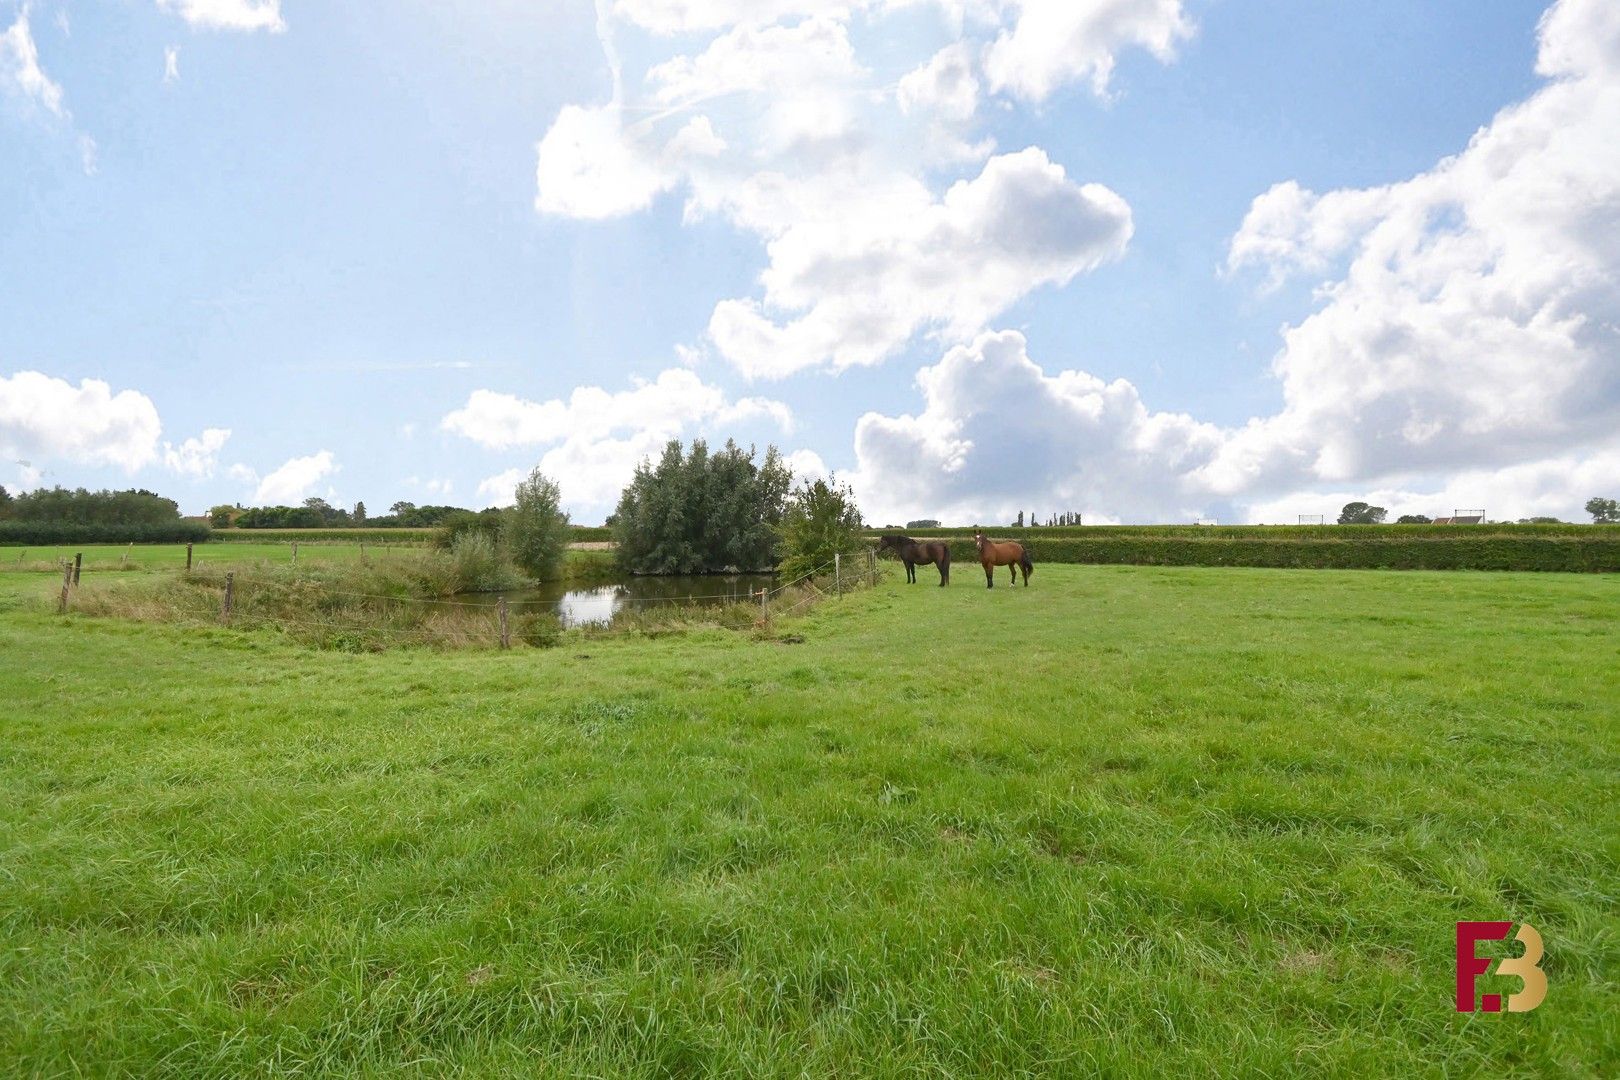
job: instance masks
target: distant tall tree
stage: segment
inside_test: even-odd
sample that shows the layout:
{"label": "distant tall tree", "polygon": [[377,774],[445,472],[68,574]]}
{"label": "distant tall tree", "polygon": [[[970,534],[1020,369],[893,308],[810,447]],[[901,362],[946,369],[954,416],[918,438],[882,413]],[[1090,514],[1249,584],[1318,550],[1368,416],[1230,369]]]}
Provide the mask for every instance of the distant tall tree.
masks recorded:
{"label": "distant tall tree", "polygon": [[1338,519],[1338,524],[1342,525],[1357,524],[1378,524],[1384,521],[1387,514],[1386,508],[1369,505],[1365,502],[1356,501],[1349,503],[1344,506]]}
{"label": "distant tall tree", "polygon": [[867,550],[862,534],[862,520],[852,491],[846,486],[817,479],[803,483],[788,497],[781,528],[784,557],[778,569],[785,580],[793,581],[819,571],[830,572],[827,568],[837,555],[850,555]]}
{"label": "distant tall tree", "polygon": [[13,498],[3,485],[0,485],[0,517],[6,516],[13,501]]}
{"label": "distant tall tree", "polygon": [[541,579],[553,579],[559,576],[569,540],[569,516],[560,507],[560,486],[537,467],[515,489],[515,505],[505,512],[503,518],[503,533],[514,560],[526,573]]}
{"label": "distant tall tree", "polygon": [[695,440],[688,454],[677,439],[668,443],[656,466],[644,460],[621,496],[615,513],[614,534],[620,566],[629,572],[657,574],[766,569],[776,564],[785,501],[792,475],[775,448],[770,446],[757,464],[752,446],[746,453],[729,440],[721,451],[712,454],[704,440]]}
{"label": "distant tall tree", "polygon": [[351,517],[354,524],[359,525],[365,524],[367,517],[367,513],[365,505],[363,501],[357,501],[353,510]]}
{"label": "distant tall tree", "polygon": [[1585,509],[1592,517],[1594,524],[1613,524],[1620,523],[1620,501],[1610,498],[1595,497],[1586,502]]}
{"label": "distant tall tree", "polygon": [[404,518],[416,509],[415,504],[410,502],[401,500],[391,505],[389,514]]}
{"label": "distant tall tree", "polygon": [[1024,524],[1024,515],[1022,511],[1019,511],[1016,519],[1012,526],[1016,528],[1023,528]]}
{"label": "distant tall tree", "polygon": [[221,504],[211,508],[208,515],[211,526],[215,528],[227,528],[233,526],[237,513],[237,508],[227,504]]}

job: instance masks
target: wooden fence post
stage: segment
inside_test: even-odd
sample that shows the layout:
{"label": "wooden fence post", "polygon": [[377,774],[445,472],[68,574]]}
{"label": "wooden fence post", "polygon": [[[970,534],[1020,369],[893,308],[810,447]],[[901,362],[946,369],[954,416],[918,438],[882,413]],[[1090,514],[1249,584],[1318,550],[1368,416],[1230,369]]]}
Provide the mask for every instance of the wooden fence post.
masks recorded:
{"label": "wooden fence post", "polygon": [[64,576],[59,603],[59,613],[65,614],[68,610],[69,600],[69,592],[72,579],[72,566],[69,564],[64,566]]}
{"label": "wooden fence post", "polygon": [[189,541],[186,546],[186,564],[185,568],[188,573],[192,570],[193,560],[193,544]]}
{"label": "wooden fence post", "polygon": [[871,582],[872,587],[876,587],[878,581],[876,562],[876,555],[875,550],[868,551]]}
{"label": "wooden fence post", "polygon": [[769,616],[767,604],[768,596],[768,589],[762,588],[759,593],[762,624],[769,626]]}
{"label": "wooden fence post", "polygon": [[841,584],[841,553],[835,553],[835,593],[841,598],[842,589]]}
{"label": "wooden fence post", "polygon": [[82,566],[82,552],[75,553],[73,568],[73,586],[79,585]]}
{"label": "wooden fence post", "polygon": [[295,566],[297,561],[298,551],[298,546],[297,542],[292,542],[291,547],[291,563]]}
{"label": "wooden fence post", "polygon": [[232,613],[234,585],[234,572],[227,572],[223,597],[222,616],[226,624],[230,622]]}
{"label": "wooden fence post", "polygon": [[498,601],[499,625],[500,631],[500,648],[505,649],[510,648],[509,620],[508,606],[505,596],[499,596]]}

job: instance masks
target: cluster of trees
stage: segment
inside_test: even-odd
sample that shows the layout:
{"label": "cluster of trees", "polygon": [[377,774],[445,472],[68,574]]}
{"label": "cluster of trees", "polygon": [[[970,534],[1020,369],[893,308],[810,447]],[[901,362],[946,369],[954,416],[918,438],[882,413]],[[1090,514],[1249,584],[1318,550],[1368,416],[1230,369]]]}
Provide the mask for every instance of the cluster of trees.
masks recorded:
{"label": "cluster of trees", "polygon": [[689,450],[673,439],[656,462],[643,462],[621,496],[611,520],[620,568],[635,574],[656,574],[764,570],[777,567],[790,579],[805,576],[832,562],[835,556],[864,550],[861,516],[849,488],[823,480],[807,481],[794,488],[792,473],[773,446],[758,461],[753,446],[745,451],[730,440],[717,452],[695,439]]}
{"label": "cluster of trees", "polygon": [[299,506],[244,507],[239,505],[221,505],[213,507],[209,513],[210,523],[216,528],[294,528],[303,529],[328,527],[419,528],[438,527],[455,518],[473,513],[465,508],[450,506],[421,506],[405,501],[394,502],[388,515],[369,516],[364,502],[357,502],[351,511],[332,506],[324,499],[312,496]]}
{"label": "cluster of trees", "polygon": [[1620,501],[1610,498],[1594,497],[1585,504],[1585,510],[1592,516],[1594,524],[1620,524]]}
{"label": "cluster of trees", "polygon": [[0,486],[0,543],[35,544],[82,542],[174,542],[206,540],[208,527],[182,519],[176,502],[144,489],[90,491],[82,488],[70,490],[58,486],[13,495]]}
{"label": "cluster of trees", "polygon": [[90,491],[83,488],[69,489],[57,487],[39,489],[13,496],[0,486],[0,519],[70,525],[144,526],[170,524],[180,520],[179,506],[175,501],[144,489]]}

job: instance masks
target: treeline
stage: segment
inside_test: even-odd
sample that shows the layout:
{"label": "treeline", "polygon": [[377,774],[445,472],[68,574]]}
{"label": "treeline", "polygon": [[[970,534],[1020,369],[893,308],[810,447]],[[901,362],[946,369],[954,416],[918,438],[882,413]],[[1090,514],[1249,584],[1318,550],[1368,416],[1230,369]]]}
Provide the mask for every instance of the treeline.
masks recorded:
{"label": "treeline", "polygon": [[39,545],[59,543],[144,542],[199,542],[207,539],[211,530],[203,523],[181,519],[177,502],[143,489],[89,491],[83,488],[69,489],[56,486],[12,496],[0,486],[0,545]]}
{"label": "treeline", "polygon": [[357,502],[351,511],[337,507],[318,497],[311,497],[298,506],[243,507],[238,505],[214,506],[209,512],[210,523],[214,528],[267,529],[378,528],[432,528],[440,526],[455,518],[473,514],[469,509],[451,506],[421,506],[405,501],[394,502],[388,515],[369,516],[364,502]]}

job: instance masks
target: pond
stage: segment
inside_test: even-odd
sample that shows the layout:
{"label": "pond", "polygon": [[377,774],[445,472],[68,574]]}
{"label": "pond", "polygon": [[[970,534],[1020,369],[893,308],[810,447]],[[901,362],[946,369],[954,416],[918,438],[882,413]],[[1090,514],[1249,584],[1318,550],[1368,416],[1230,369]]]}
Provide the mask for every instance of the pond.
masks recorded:
{"label": "pond", "polygon": [[[772,574],[737,574],[733,575],[687,575],[627,577],[618,581],[582,586],[565,582],[544,583],[538,587],[504,593],[511,611],[541,610],[554,611],[565,626],[600,625],[609,623],[618,612],[664,605],[715,605],[748,599],[759,590],[774,587],[776,580]],[[466,601],[495,605],[498,599],[493,593],[459,597]]]}

